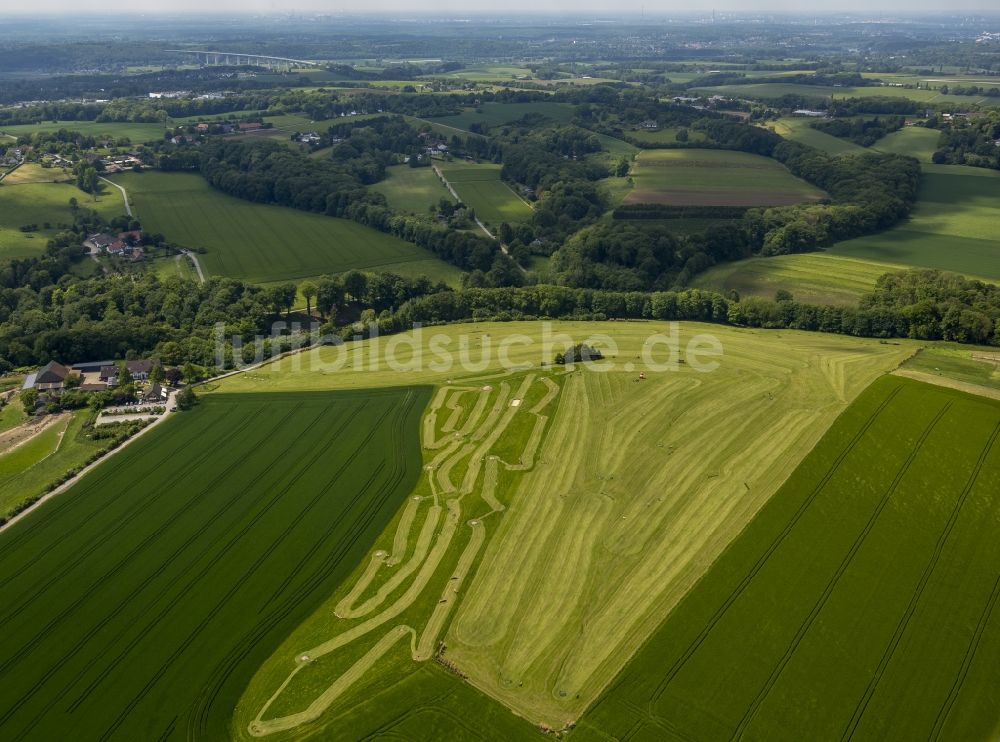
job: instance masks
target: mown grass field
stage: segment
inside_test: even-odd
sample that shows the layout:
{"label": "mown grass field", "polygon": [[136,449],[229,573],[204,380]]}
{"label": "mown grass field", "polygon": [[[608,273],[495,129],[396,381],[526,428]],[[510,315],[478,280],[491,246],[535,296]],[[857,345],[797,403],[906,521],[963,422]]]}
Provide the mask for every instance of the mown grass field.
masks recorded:
{"label": "mown grass field", "polygon": [[[6,179],[0,183],[0,258],[21,257],[42,254],[48,240],[58,232],[61,224],[70,225],[74,219],[68,201],[72,198],[76,198],[80,206],[97,211],[106,220],[125,213],[124,206],[120,193],[104,184],[95,202],[93,196],[80,190],[72,183],[32,182],[17,183],[15,179],[8,183]],[[38,231],[25,233],[20,231],[20,226],[28,224],[38,224]],[[49,223],[49,228],[45,228],[45,223]]]}
{"label": "mown grass field", "polygon": [[[559,383],[548,374],[531,372],[488,383],[461,382],[438,389],[422,421],[423,476],[368,558],[360,561],[351,576],[265,663],[241,699],[233,725],[237,738],[272,737],[279,739],[311,734],[332,738],[360,738],[380,730],[419,740],[504,738],[521,740],[532,734],[531,726],[429,661],[439,650],[444,631],[495,523],[509,504],[509,486],[532,466],[545,432],[548,415],[559,392]],[[476,713],[464,717],[455,712],[463,705]]]}
{"label": "mown grass field", "polygon": [[728,549],[581,721],[573,739],[695,739],[992,739],[1000,728],[996,694],[1000,656],[1000,545],[994,535],[1000,518],[1000,403],[889,375],[872,384],[838,420],[758,516]]}
{"label": "mown grass field", "polygon": [[160,232],[169,240],[188,247],[205,247],[209,252],[198,256],[206,273],[257,282],[296,280],[355,269],[380,270],[411,276],[425,274],[435,279],[454,281],[459,271],[413,244],[349,221],[272,205],[265,205],[241,200],[215,190],[200,176],[192,174],[146,172],[141,174],[123,174],[115,178],[128,192],[136,214],[147,231]]}
{"label": "mown grass field", "polygon": [[465,130],[473,123],[484,124],[488,127],[500,126],[520,119],[527,114],[538,114],[559,123],[569,122],[573,117],[575,108],[572,104],[542,101],[527,103],[485,103],[477,109],[470,108],[457,115],[431,118],[427,120]]}
{"label": "mown grass field", "polygon": [[136,144],[163,139],[165,127],[159,123],[100,122],[88,121],[62,121],[54,122],[48,121],[37,124],[7,125],[0,127],[0,133],[15,137],[36,133],[51,133],[63,129],[97,137],[108,137],[115,139],[126,137]]}
{"label": "mown grass field", "polygon": [[420,467],[418,421],[430,393],[425,387],[355,393],[212,396],[135,442],[76,485],[0,535],[0,581],[5,595],[0,610],[0,677],[5,701],[0,712],[0,735],[7,739],[228,739],[232,709],[256,668],[352,571],[413,488]]}
{"label": "mown grass field", "polygon": [[442,162],[438,166],[464,203],[475,210],[477,216],[489,226],[495,227],[504,221],[511,222],[524,222],[530,220],[532,211],[530,206],[507,185],[500,178],[501,166],[490,163],[482,163],[478,164],[461,161]]}
{"label": "mown grass field", "polygon": [[632,172],[636,187],[625,199],[625,203],[652,203],[682,205],[747,206],[784,205],[817,200],[826,197],[822,191],[795,177],[779,163],[771,159],[746,153],[715,150],[681,149],[677,150],[646,150],[638,154]]}
{"label": "mown grass field", "polygon": [[975,168],[923,165],[923,174],[917,204],[908,220],[888,231],[837,244],[831,249],[832,253],[844,256],[912,266],[943,269],[993,280],[1000,279],[1000,241],[997,236],[997,224],[1000,217],[1000,172]]}
{"label": "mown grass field", "polygon": [[420,215],[427,215],[430,206],[437,206],[441,199],[454,200],[431,167],[412,168],[408,165],[398,165],[387,168],[387,178],[371,187],[386,196],[389,205],[393,210]]}
{"label": "mown grass field", "polygon": [[846,257],[825,252],[816,252],[768,257],[757,257],[713,266],[693,279],[692,286],[725,293],[734,289],[741,296],[757,296],[773,299],[777,290],[786,290],[792,293],[795,300],[805,303],[839,305],[855,305],[860,298],[873,290],[876,280],[885,273],[905,270],[903,266]]}
{"label": "mown grass field", "polygon": [[69,169],[53,167],[44,167],[40,164],[34,163],[25,163],[8,173],[1,182],[5,185],[16,185],[34,183],[51,183],[62,182],[75,179]]}
{"label": "mown grass field", "polygon": [[[530,719],[559,727],[582,712],[734,536],[764,504],[838,414],[873,378],[894,367],[912,351],[909,345],[791,332],[769,333],[695,324],[681,326],[681,348],[697,333],[712,333],[724,346],[720,369],[703,375],[682,364],[638,380],[640,350],[651,334],[668,330],[664,323],[638,322],[541,324],[521,322],[448,326],[394,338],[396,370],[385,363],[386,341],[315,349],[220,382],[218,391],[355,388],[398,384],[402,382],[437,384],[440,405],[424,418],[425,465],[433,481],[417,491],[423,509],[428,488],[437,488],[440,503],[458,496],[462,523],[487,513],[475,578],[459,578],[457,608],[446,588],[471,540],[465,528],[448,538],[459,552],[442,558],[424,593],[411,604],[420,617],[442,604],[454,613],[444,634],[446,658],[471,677],[473,685]],[[363,683],[355,691],[338,685],[331,718],[304,722],[303,731],[337,730],[341,713],[378,695],[394,676],[410,676],[429,619],[414,621],[412,612],[388,619],[353,651],[345,644],[313,666],[295,677],[299,690],[259,719],[289,724],[340,677]],[[528,454],[535,424],[530,413],[547,396],[540,360],[552,360],[542,343],[546,332],[562,334],[576,342],[600,343],[591,336],[604,335],[614,340],[616,370],[604,373],[588,370],[550,377],[561,389],[540,413],[547,417],[536,456]],[[306,640],[292,641],[266,665],[245,696],[236,726],[249,723],[295,665],[289,658],[307,654],[376,614],[364,613],[351,621],[335,621],[329,608],[301,629]],[[427,518],[401,514],[331,604],[341,605],[344,595],[371,570],[381,580],[359,592],[361,603],[379,592],[386,554],[395,553],[400,523],[408,522],[403,563],[421,550],[412,540]],[[491,358],[473,370],[437,365],[429,342],[440,331],[436,344],[457,353],[464,335],[471,360],[492,348]],[[487,472],[469,480],[469,466],[487,467],[492,455],[525,471],[497,472],[502,486],[490,490]],[[510,361],[534,370],[500,377],[497,347],[506,342]],[[484,447],[497,423],[478,437],[468,432],[513,413],[492,447]],[[413,576],[382,593],[381,611],[405,594]],[[385,705],[381,712],[389,720],[409,707]],[[420,368],[409,367],[419,353],[408,343],[411,336],[424,361]],[[379,661],[354,669],[370,651]],[[665,362],[669,351],[661,345],[653,357]]]}

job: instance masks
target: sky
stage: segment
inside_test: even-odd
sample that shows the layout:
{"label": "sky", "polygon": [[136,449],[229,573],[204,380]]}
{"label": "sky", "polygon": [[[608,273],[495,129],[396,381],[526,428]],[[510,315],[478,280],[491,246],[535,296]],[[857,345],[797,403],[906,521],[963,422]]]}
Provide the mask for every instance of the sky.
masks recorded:
{"label": "sky", "polygon": [[[688,14],[699,11],[780,12],[803,14],[817,12],[860,12],[867,15],[878,14],[948,13],[959,16],[967,12],[994,15],[1000,14],[999,0],[956,0],[944,7],[939,0],[840,0],[835,5],[822,8],[803,0],[707,0],[696,4],[683,0],[537,0],[508,0],[500,4],[492,0],[367,0],[362,4],[349,0],[189,0],[129,0],[127,6],[130,11],[174,14],[187,12],[238,13],[336,12],[449,14],[530,12],[539,13],[591,13],[612,16],[643,11],[648,15],[667,15],[672,12]],[[0,12],[22,13],[106,13],[109,7],[106,0],[37,0],[24,4],[8,0],[0,0]]]}

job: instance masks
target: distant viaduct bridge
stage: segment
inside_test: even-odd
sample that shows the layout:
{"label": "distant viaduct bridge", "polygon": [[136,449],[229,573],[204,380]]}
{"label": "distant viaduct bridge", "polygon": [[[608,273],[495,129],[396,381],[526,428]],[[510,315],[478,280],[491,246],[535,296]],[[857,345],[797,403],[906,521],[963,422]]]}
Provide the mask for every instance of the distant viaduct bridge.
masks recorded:
{"label": "distant viaduct bridge", "polygon": [[318,62],[265,55],[261,55],[210,50],[199,50],[186,49],[182,50],[164,50],[171,53],[194,55],[199,62],[205,65],[220,65],[233,66],[248,65],[261,66],[276,69],[290,69],[294,67],[309,66],[322,66]]}

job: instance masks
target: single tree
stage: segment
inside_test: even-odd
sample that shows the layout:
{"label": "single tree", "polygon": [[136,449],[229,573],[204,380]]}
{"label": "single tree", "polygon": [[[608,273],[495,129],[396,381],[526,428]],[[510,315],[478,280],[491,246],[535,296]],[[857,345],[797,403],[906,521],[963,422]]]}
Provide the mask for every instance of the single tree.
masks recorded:
{"label": "single tree", "polygon": [[307,314],[310,318],[312,316],[311,309],[312,300],[318,296],[318,287],[313,281],[305,281],[299,285],[299,290],[307,302]]}
{"label": "single tree", "polygon": [[178,410],[188,410],[198,403],[198,399],[192,387],[188,386],[178,392],[176,399],[176,405]]}

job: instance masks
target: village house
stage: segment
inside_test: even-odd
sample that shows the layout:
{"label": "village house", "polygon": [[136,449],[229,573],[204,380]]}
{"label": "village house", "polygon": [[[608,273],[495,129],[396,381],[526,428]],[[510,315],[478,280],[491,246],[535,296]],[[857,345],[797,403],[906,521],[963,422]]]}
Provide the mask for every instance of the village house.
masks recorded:
{"label": "village house", "polygon": [[142,401],[149,403],[161,403],[166,401],[168,395],[165,389],[158,383],[152,383],[142,396]]}
{"label": "village house", "polygon": [[[159,364],[159,361],[152,359],[126,361],[125,366],[134,381],[147,381],[151,371],[154,366]],[[105,384],[107,388],[117,386],[120,382],[120,366],[113,364],[107,364],[101,367],[99,374],[99,381]]]}
{"label": "village house", "polygon": [[100,251],[107,251],[110,246],[116,241],[115,237],[109,234],[103,233],[95,233],[97,234],[90,235],[86,241],[88,243],[96,249]]}

